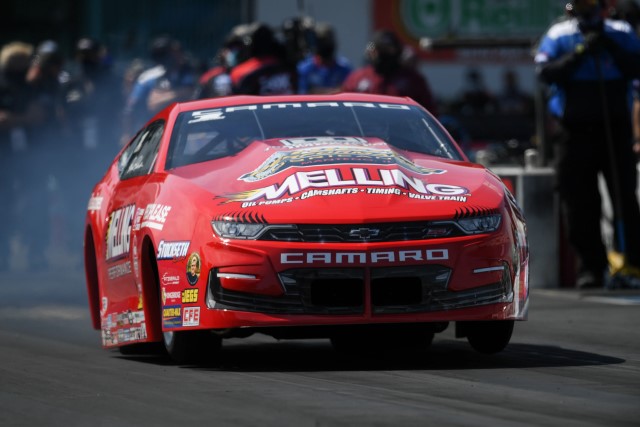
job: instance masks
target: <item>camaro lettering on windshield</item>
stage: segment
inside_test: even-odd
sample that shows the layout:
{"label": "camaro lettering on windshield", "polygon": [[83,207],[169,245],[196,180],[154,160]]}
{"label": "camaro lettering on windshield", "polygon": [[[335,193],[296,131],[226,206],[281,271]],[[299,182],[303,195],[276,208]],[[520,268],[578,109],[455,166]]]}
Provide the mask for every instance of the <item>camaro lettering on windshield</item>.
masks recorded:
{"label": "camaro lettering on windshield", "polygon": [[280,262],[283,264],[363,264],[368,263],[372,264],[417,261],[443,261],[449,259],[448,249],[430,249],[426,250],[381,251],[373,252],[289,252],[281,253]]}

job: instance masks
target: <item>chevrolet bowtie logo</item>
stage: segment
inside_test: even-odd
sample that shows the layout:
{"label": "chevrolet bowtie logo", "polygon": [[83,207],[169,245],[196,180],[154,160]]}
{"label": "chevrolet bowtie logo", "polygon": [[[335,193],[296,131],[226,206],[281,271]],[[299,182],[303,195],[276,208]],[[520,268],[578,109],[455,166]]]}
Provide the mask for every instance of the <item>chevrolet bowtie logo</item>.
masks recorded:
{"label": "chevrolet bowtie logo", "polygon": [[359,238],[364,240],[377,237],[379,235],[380,231],[379,229],[361,228],[357,228],[359,229],[354,229],[350,230],[349,235],[351,237]]}

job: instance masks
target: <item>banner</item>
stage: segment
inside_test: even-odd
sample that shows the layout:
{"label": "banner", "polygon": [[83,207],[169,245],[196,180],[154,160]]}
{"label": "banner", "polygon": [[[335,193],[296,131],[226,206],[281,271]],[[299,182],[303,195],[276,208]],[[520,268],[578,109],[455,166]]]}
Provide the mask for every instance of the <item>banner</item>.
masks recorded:
{"label": "banner", "polygon": [[522,60],[531,61],[531,50],[538,39],[554,21],[564,16],[565,2],[557,0],[374,0],[374,29],[389,29],[395,31],[404,43],[409,44],[425,59],[445,61],[507,61]]}

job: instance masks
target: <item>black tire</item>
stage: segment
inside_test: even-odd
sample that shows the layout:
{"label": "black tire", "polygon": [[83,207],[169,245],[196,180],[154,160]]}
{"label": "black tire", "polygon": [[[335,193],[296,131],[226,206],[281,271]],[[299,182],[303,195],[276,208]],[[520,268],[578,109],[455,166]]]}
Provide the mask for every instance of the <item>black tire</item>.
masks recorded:
{"label": "black tire", "polygon": [[163,340],[166,351],[173,360],[180,364],[197,363],[208,363],[215,362],[221,350],[223,339],[207,330],[196,330],[194,331],[183,331],[167,332],[163,333]]}
{"label": "black tire", "polygon": [[473,349],[480,353],[487,354],[494,354],[500,352],[508,345],[513,332],[514,324],[512,319],[507,321],[490,321],[462,322],[462,327],[469,343]]}
{"label": "black tire", "polygon": [[[207,330],[189,330],[185,331],[172,331],[162,333],[164,348],[170,357],[176,362],[181,364],[200,363],[210,363],[215,361],[221,349],[222,339],[218,336]],[[154,248],[149,244],[148,253],[147,264],[143,264],[143,276],[148,280],[153,281],[153,289],[157,289],[157,295],[149,295],[149,300],[153,301],[154,297],[158,304],[154,307],[158,309],[152,314],[158,317],[160,326],[163,322],[162,315],[162,304],[159,275]]]}

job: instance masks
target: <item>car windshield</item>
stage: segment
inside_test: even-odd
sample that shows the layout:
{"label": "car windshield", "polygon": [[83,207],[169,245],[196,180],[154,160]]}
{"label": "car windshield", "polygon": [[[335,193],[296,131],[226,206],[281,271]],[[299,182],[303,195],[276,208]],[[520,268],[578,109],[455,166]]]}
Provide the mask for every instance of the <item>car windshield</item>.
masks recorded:
{"label": "car windshield", "polygon": [[257,104],[225,107],[215,109],[184,112],[179,115],[173,131],[167,159],[167,169],[234,155],[238,153],[256,140],[279,139],[285,140],[293,138],[327,138],[334,144],[342,140],[347,144],[352,142],[354,137],[378,138],[399,149],[417,152],[450,159],[462,160],[461,156],[439,124],[421,108],[409,105],[355,102],[335,102],[331,101],[270,104]]}

